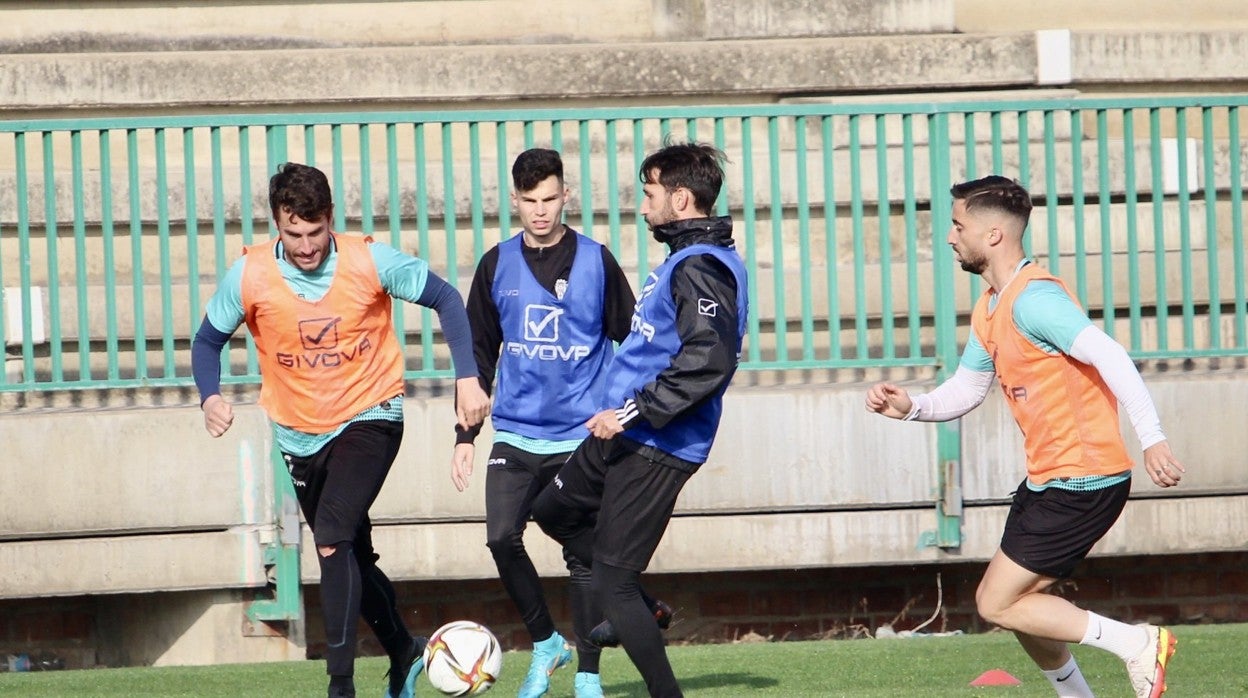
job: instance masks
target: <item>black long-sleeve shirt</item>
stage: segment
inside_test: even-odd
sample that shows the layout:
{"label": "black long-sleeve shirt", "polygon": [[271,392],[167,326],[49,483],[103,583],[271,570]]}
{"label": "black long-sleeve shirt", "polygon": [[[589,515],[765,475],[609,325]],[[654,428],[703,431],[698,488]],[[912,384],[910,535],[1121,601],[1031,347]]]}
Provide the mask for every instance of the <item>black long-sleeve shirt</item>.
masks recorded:
{"label": "black long-sleeve shirt", "polygon": [[[661,428],[719,391],[735,372],[741,345],[738,332],[737,283],[731,271],[712,255],[696,255],[683,260],[673,271],[670,278],[670,290],[677,309],[676,330],[681,342],[681,350],[672,357],[670,365],[634,394],[631,403],[616,411],[626,430],[640,419],[657,428]],[[731,219],[726,217],[677,220],[655,229],[655,238],[668,245],[671,253],[697,243],[726,247],[733,247]],[[716,313],[699,313],[699,302],[717,304]]]}

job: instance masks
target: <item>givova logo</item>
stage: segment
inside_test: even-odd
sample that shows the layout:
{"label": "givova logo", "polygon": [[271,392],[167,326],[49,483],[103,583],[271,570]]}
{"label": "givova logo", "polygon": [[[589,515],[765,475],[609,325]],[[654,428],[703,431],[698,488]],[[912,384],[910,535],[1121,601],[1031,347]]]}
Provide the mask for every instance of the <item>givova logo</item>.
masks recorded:
{"label": "givova logo", "polygon": [[525,341],[550,343],[558,341],[559,335],[559,318],[565,311],[560,308],[537,304],[530,304],[525,307],[523,333]]}
{"label": "givova logo", "polygon": [[278,364],[284,367],[302,369],[334,368],[355,359],[373,347],[368,337],[364,337],[354,346],[340,347],[338,327],[342,320],[341,316],[335,317],[299,320],[297,329],[303,351],[299,353],[275,352],[275,358]]}
{"label": "givova logo", "polygon": [[530,304],[525,307],[523,318],[523,342],[509,340],[506,344],[506,351],[511,355],[546,361],[567,361],[584,359],[590,354],[590,347],[583,345],[565,346],[558,344],[560,338],[559,319],[565,312],[562,308],[538,304]]}

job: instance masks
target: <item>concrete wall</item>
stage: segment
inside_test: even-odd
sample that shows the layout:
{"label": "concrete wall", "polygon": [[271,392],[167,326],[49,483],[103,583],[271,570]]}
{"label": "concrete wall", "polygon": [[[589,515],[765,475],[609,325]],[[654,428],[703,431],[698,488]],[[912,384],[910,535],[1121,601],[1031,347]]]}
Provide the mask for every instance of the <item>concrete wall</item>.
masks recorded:
{"label": "concrete wall", "polygon": [[[821,385],[741,386],[730,391],[722,430],[711,459],[683,492],[670,533],[654,562],[654,572],[670,573],[724,569],[759,569],[987,558],[995,548],[1006,498],[1022,477],[1020,435],[995,394],[961,424],[964,452],[962,487],[968,505],[963,548],[953,551],[917,547],[921,532],[934,526],[935,430],[932,425],[899,423],[869,415],[861,407],[863,383],[833,383]],[[177,589],[264,586],[264,568],[255,551],[273,535],[263,502],[271,500],[271,479],[264,476],[268,429],[255,405],[239,404],[233,430],[217,441],[204,434],[197,407],[0,415],[0,441],[22,467],[6,468],[6,488],[30,494],[5,507],[0,546],[3,595],[14,597]],[[1248,450],[1248,437],[1223,407],[1248,401],[1248,383],[1235,370],[1149,375],[1149,384],[1177,454],[1193,466],[1181,489],[1159,493],[1142,474],[1136,481],[1136,494],[1148,497],[1104,545],[1118,555],[1235,549],[1248,529],[1248,507],[1233,496],[1246,490],[1238,454]],[[457,494],[449,482],[450,408],[447,398],[408,398],[406,443],[372,512],[379,549],[388,550],[395,579],[476,578],[493,576],[483,533],[483,471],[489,440],[483,436],[477,455],[478,471],[468,492]],[[563,569],[556,550],[533,531],[539,569],[550,575]],[[309,545],[305,545],[305,581],[315,582],[317,568]],[[1178,520],[1187,533],[1181,541],[1162,533]],[[102,532],[115,536],[31,540]]]}

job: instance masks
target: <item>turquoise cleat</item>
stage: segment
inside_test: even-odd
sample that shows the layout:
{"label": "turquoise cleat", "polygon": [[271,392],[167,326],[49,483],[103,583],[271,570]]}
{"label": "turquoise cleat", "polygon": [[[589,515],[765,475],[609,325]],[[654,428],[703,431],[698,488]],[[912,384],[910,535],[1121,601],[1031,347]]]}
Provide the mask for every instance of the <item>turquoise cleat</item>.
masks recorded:
{"label": "turquoise cleat", "polygon": [[[401,666],[393,665],[387,675],[389,682],[384,698],[415,698],[415,683],[424,666],[423,650],[427,640],[423,637],[414,637],[412,645],[410,659]],[[398,683],[401,677],[402,683]]]}
{"label": "turquoise cleat", "polygon": [[596,673],[579,672],[575,675],[574,684],[574,694],[575,698],[604,698],[604,694],[601,686],[600,675]]}
{"label": "turquoise cleat", "polygon": [[518,692],[518,698],[538,698],[546,693],[549,687],[549,680],[554,671],[570,663],[572,658],[571,648],[560,633],[556,632],[550,638],[534,644],[532,659],[528,673]]}

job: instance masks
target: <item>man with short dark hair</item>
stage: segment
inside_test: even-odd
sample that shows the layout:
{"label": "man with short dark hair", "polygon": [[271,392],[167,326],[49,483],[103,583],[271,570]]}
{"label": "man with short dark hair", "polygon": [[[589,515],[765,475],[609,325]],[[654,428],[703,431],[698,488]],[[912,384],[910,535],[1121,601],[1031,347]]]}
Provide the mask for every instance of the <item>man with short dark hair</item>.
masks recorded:
{"label": "man with short dark hair", "polygon": [[256,343],[262,378],[259,402],[271,421],[306,521],[313,533],[321,569],[320,592],[327,639],[326,656],[330,698],[353,698],[357,618],[364,617],[391,659],[387,698],[411,698],[422,664],[423,639],[411,636],[398,613],[394,588],[377,564],[368,511],[380,490],[399,449],[403,433],[404,355],[392,322],[392,297],[436,309],[456,370],[456,405],[458,421],[465,429],[481,423],[489,411],[489,400],[477,382],[468,322],[459,291],[432,273],[425,261],[368,238],[332,232],[333,203],[328,180],[320,169],[288,162],[271,178],[269,198],[279,237],[249,247],[222,279],[192,344],[192,366],[207,430],[214,438],[226,433],[233,421],[232,407],[220,394],[220,356],[231,335],[245,322]]}
{"label": "man with short dark hair", "polygon": [[1165,672],[1176,643],[1169,629],[1147,624],[1132,626],[1084,610],[1046,591],[1058,580],[1067,577],[1117,520],[1130,493],[1132,462],[1119,430],[1118,405],[1124,406],[1143,447],[1145,471],[1159,488],[1177,485],[1185,468],[1172,454],[1149,393],[1125,349],[1091,322],[1064,283],[1025,256],[1022,240],[1032,209],[1031,197],[1021,185],[1005,177],[991,176],[953,186],[952,226],[946,238],[963,270],[983,277],[989,286],[972,311],[972,332],[955,374],[930,393],[910,396],[904,388],[881,382],[867,391],[866,409],[895,419],[944,422],[962,416],[983,402],[995,374],[1025,440],[1027,475],[1015,493],[1001,543],[976,592],[977,608],[986,620],[1013,631],[1028,654],[1063,698],[1083,698],[1093,696],[1067,645],[1074,642],[1110,651],[1125,661],[1137,697],[1156,698],[1166,691]]}
{"label": "man with short dark hair", "polygon": [[640,210],[655,238],[669,246],[670,254],[649,276],[633,311],[630,331],[608,369],[604,408],[585,423],[591,435],[576,451],[534,503],[534,520],[576,557],[592,566],[592,586],[615,635],[644,679],[651,696],[682,696],[665,650],[656,615],[641,593],[639,578],[648,565],[666,529],[683,486],[707,458],[720,422],[723,395],[737,368],[748,314],[746,269],[733,243],[731,218],[711,215],[723,181],[723,154],[708,144],[683,143],[668,145],[644,159],[638,174],[645,193]]}
{"label": "man with short dark hair", "polygon": [[[534,642],[530,669],[518,693],[519,698],[536,698],[547,692],[551,673],[571,661],[571,652],[551,617],[538,576],[522,538],[534,499],[589,432],[583,427],[602,399],[606,367],[613,353],[613,341],[621,341],[628,333],[634,295],[618,262],[606,247],[564,225],[562,211],[570,196],[559,152],[536,147],[521,153],[513,163],[511,202],[520,219],[522,231],[487,251],[477,265],[467,303],[482,388],[494,391],[493,425],[496,431],[486,470],[486,505],[487,542],[502,582]],[[571,575],[570,598],[578,649],[574,687],[576,698],[600,698],[599,649],[587,636],[602,614],[590,593],[590,570],[573,557],[564,555]],[[457,489],[464,491],[473,468],[474,440],[480,429],[458,429],[451,476]]]}

